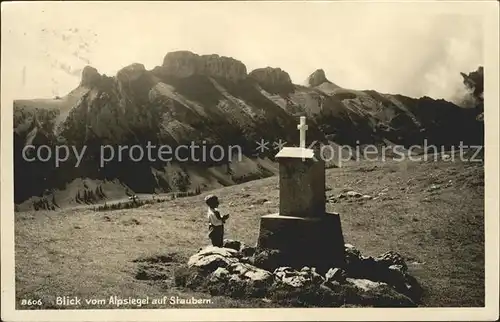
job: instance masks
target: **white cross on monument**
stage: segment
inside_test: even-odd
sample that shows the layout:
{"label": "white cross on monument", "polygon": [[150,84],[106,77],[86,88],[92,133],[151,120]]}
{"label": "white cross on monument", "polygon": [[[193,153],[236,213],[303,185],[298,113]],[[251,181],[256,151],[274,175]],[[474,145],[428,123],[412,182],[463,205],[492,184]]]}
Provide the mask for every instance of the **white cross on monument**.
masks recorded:
{"label": "white cross on monument", "polygon": [[305,148],[306,146],[306,131],[308,130],[308,126],[306,124],[306,118],[305,116],[301,116],[300,119],[300,123],[301,124],[297,125],[297,128],[300,132],[300,146],[301,148]]}

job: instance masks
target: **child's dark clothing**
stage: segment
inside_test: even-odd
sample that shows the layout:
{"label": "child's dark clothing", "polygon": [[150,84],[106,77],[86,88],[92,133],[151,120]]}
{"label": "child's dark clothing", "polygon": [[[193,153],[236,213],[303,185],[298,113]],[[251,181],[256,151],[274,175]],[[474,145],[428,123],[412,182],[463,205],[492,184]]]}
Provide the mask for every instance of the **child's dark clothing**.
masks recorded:
{"label": "child's dark clothing", "polygon": [[209,238],[211,239],[212,245],[218,247],[222,247],[223,245],[224,227],[223,225],[215,226],[214,226],[210,224],[209,227]]}

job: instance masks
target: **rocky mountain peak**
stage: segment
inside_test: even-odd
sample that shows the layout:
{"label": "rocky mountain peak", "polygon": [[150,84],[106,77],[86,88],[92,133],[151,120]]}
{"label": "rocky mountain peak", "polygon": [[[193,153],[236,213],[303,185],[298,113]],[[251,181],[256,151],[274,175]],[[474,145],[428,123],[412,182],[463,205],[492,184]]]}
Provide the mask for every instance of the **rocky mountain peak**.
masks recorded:
{"label": "rocky mountain peak", "polygon": [[460,73],[463,78],[463,82],[466,87],[470,90],[471,90],[475,98],[482,100],[483,99],[484,83],[484,71],[483,66],[479,66],[477,70],[469,73],[470,74],[466,74],[462,72]]}
{"label": "rocky mountain peak", "polygon": [[214,54],[210,55],[206,55],[200,56],[203,68],[203,73],[210,76],[226,78],[234,81],[243,79],[247,77],[247,71],[246,67],[242,62],[230,57],[221,56]]}
{"label": "rocky mountain peak", "polygon": [[99,73],[96,68],[89,66],[87,66],[83,68],[80,86],[87,87],[89,88],[98,86],[100,82],[102,77]]}
{"label": "rocky mountain peak", "polygon": [[314,87],[318,86],[324,83],[331,83],[326,77],[325,73],[323,69],[318,69],[312,73],[308,78],[308,82],[309,86]]}
{"label": "rocky mountain peak", "polygon": [[132,81],[136,80],[143,75],[146,71],[145,66],[142,64],[138,63],[134,63],[132,64],[127,66],[123,68],[117,72],[117,79],[120,81]]}
{"label": "rocky mountain peak", "polygon": [[280,93],[289,92],[293,90],[293,85],[289,74],[285,71],[279,68],[266,67],[253,70],[249,75],[253,79],[264,89],[269,92],[274,93]]}
{"label": "rocky mountain peak", "polygon": [[195,75],[201,75],[224,78],[235,81],[243,79],[247,77],[247,71],[246,67],[242,62],[230,57],[220,56],[215,54],[209,55],[198,55],[189,51],[177,51],[168,53],[164,58],[162,68],[162,72],[165,74],[183,78]]}

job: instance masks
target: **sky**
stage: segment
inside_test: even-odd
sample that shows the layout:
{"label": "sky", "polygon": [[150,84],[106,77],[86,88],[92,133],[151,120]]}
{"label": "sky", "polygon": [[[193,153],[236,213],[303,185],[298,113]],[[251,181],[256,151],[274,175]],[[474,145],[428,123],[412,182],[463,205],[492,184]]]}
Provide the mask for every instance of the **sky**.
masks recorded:
{"label": "sky", "polygon": [[9,77],[9,85],[15,98],[46,98],[65,95],[79,84],[82,68],[89,64],[108,76],[114,76],[118,70],[132,63],[143,63],[148,70],[161,64],[166,53],[178,50],[187,50],[200,54],[216,54],[233,57],[243,62],[249,71],[263,67],[278,67],[288,72],[294,84],[303,84],[311,73],[320,68],[324,70],[328,79],[342,87],[356,89],[371,89],[386,93],[402,94],[414,97],[429,96],[436,98],[452,99],[463,87],[460,72],[471,72],[483,63],[483,28],[481,16],[433,9],[429,6],[405,3],[385,4],[381,3],[295,2],[284,3],[268,2],[218,2],[214,3],[152,2],[147,3],[121,2],[100,3],[54,2],[50,3],[15,3],[2,8],[2,42],[8,45],[11,55],[2,57],[2,63],[8,64],[14,72]]}

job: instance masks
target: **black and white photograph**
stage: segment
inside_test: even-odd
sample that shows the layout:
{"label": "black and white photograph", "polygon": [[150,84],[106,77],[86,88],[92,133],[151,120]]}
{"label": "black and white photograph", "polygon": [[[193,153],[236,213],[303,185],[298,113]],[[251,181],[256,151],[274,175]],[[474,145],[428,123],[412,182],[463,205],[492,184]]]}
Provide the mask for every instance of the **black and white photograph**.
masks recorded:
{"label": "black and white photograph", "polygon": [[498,204],[499,98],[498,2],[255,1],[239,2],[2,2],[1,210],[2,230],[2,321],[128,321],[145,319],[158,321],[321,320],[497,320],[499,315],[499,209]]}

